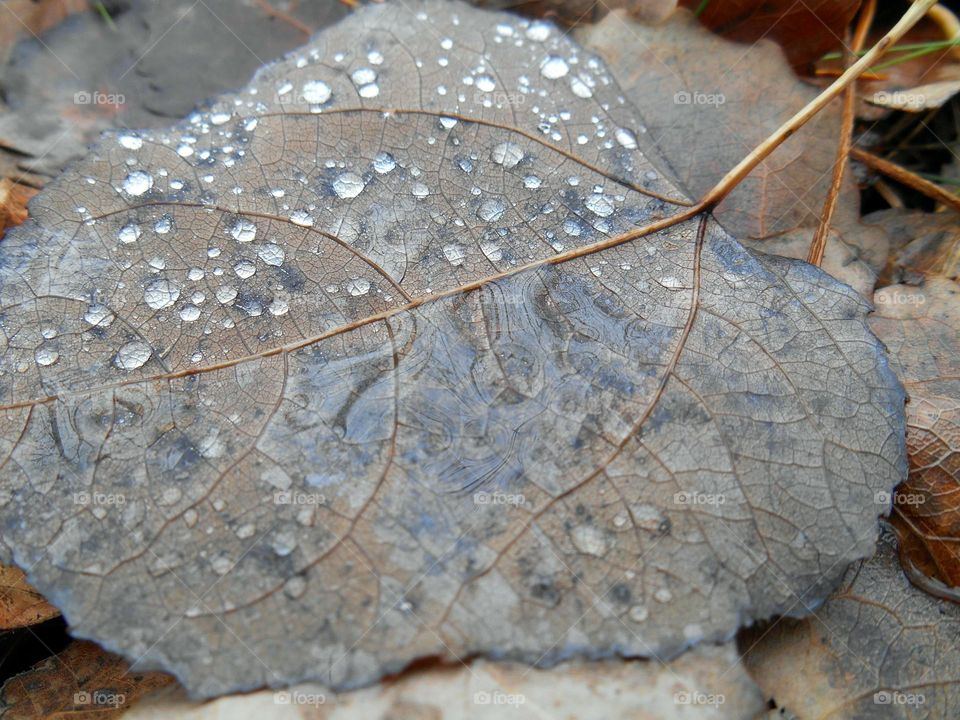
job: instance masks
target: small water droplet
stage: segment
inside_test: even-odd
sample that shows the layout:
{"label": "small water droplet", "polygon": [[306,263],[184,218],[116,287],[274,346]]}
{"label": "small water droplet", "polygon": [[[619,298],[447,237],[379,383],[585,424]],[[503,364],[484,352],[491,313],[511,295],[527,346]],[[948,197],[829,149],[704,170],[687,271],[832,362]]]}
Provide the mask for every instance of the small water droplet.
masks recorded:
{"label": "small water droplet", "polygon": [[465,257],[465,250],[463,246],[455,244],[451,244],[443,247],[443,253],[449,263],[454,266],[459,266],[463,264]]}
{"label": "small water droplet", "polygon": [[196,306],[192,304],[186,304],[179,310],[179,315],[182,320],[186,322],[192,322],[197,320],[200,316],[200,309]]}
{"label": "small water droplet", "polygon": [[551,31],[551,26],[547,23],[539,21],[531,23],[525,34],[527,38],[536,42],[543,42],[549,38]]}
{"label": "small water droplet", "polygon": [[265,264],[273,266],[281,266],[285,258],[284,250],[277,244],[269,243],[262,246],[257,249],[258,256]]}
{"label": "small water droplet", "polygon": [[302,96],[307,103],[319,105],[325,103],[330,97],[332,93],[328,84],[319,80],[314,80],[304,83],[302,90]]}
{"label": "small water droplet", "polygon": [[123,133],[119,136],[118,141],[120,145],[126,149],[133,150],[137,150],[141,148],[143,143],[141,138],[134,134]]}
{"label": "small water droplet", "polygon": [[631,620],[638,623],[645,621],[649,615],[649,611],[645,606],[639,605],[633,605],[630,609],[628,614]]}
{"label": "small water droplet", "polygon": [[170,232],[173,226],[173,221],[170,215],[164,215],[155,222],[154,231],[159,234],[166,234]]}
{"label": "small water droplet", "polygon": [[416,182],[411,187],[411,192],[416,198],[421,199],[426,198],[430,193],[429,189],[424,183]]}
{"label": "small water droplet", "polygon": [[135,242],[141,236],[141,228],[135,223],[127,223],[118,230],[117,237],[120,242],[127,244]]}
{"label": "small water droplet", "polygon": [[314,224],[314,218],[305,210],[297,210],[290,214],[290,221],[298,226],[309,227]]}
{"label": "small water droplet", "polygon": [[257,230],[256,226],[253,222],[246,218],[236,218],[228,230],[230,235],[239,242],[251,242],[255,238]]}
{"label": "small water droplet", "polygon": [[586,207],[595,214],[601,217],[609,217],[614,211],[614,206],[611,200],[606,196],[601,193],[596,193],[589,196],[585,202]]}
{"label": "small water droplet", "polygon": [[541,185],[541,179],[537,176],[531,175],[524,178],[524,186],[529,189],[538,189]]}
{"label": "small water droplet", "polygon": [[615,132],[615,138],[620,145],[628,149],[634,149],[638,148],[636,135],[630,130],[626,128],[617,128]]}
{"label": "small water droplet", "polygon": [[59,354],[55,349],[44,347],[40,347],[35,352],[35,359],[38,365],[43,366],[50,366],[57,362],[59,358]]}
{"label": "small water droplet", "polygon": [[576,96],[584,99],[592,97],[593,93],[592,89],[589,86],[581,77],[575,76],[571,79],[570,85],[571,90]]}
{"label": "small water droplet", "polygon": [[222,286],[216,290],[216,299],[222,304],[228,304],[234,301],[238,293],[235,288],[228,286]]}
{"label": "small water droplet", "polygon": [[375,171],[380,174],[385,174],[391,172],[396,166],[396,161],[393,155],[388,152],[381,151],[377,153],[374,159],[373,164]]}
{"label": "small water droplet", "polygon": [[486,222],[495,222],[501,218],[505,211],[506,207],[503,201],[497,197],[483,202],[478,209],[477,214],[478,218]]}
{"label": "small water droplet", "polygon": [[158,310],[168,307],[174,303],[178,298],[180,294],[180,288],[173,282],[167,279],[162,278],[154,280],[147,285],[144,291],[144,300],[149,307]]}
{"label": "small water droplet", "polygon": [[190,145],[185,143],[181,143],[177,148],[176,152],[180,157],[185,158],[192,156],[194,153],[194,148]]}
{"label": "small water droplet", "polygon": [[377,73],[371,68],[363,67],[357,69],[351,74],[351,78],[355,85],[360,86],[375,82],[377,78]]}
{"label": "small water droplet", "polygon": [[122,184],[123,191],[132,196],[139,196],[149,191],[153,185],[153,177],[149,173],[139,170],[128,174]]}
{"label": "small water droplet", "polygon": [[346,287],[351,296],[361,296],[366,295],[369,291],[371,286],[369,281],[362,278],[352,279],[347,282]]}
{"label": "small water droplet", "polygon": [[541,64],[540,69],[541,75],[548,79],[558,79],[568,74],[569,67],[566,61],[562,58],[558,56],[547,56]]}
{"label": "small water droplet", "polygon": [[504,142],[495,146],[491,152],[490,158],[496,163],[501,165],[506,168],[513,168],[523,159],[524,155],[522,148],[515,143],[509,142]]}
{"label": "small water droplet", "polygon": [[375,50],[370,50],[367,55],[368,62],[374,65],[379,65],[383,63],[384,59],[383,55],[379,51]]}
{"label": "small water droplet", "polygon": [[89,307],[84,315],[84,320],[92,326],[99,327],[107,327],[114,321],[114,314],[105,306],[101,304],[94,304]]}
{"label": "small water droplet", "polygon": [[284,300],[279,298],[275,298],[268,307],[268,311],[275,316],[280,316],[286,314],[289,309],[288,303]]}
{"label": "small water droplet", "polygon": [[485,240],[480,242],[480,249],[489,260],[493,262],[499,262],[502,258],[502,250],[498,244],[489,240]]}
{"label": "small water droplet", "polygon": [[205,272],[202,268],[194,267],[189,270],[187,274],[187,279],[193,281],[197,281],[202,280],[205,276]]}
{"label": "small water droplet", "polygon": [[493,78],[488,75],[481,75],[476,80],[476,88],[482,92],[492,92],[496,89],[496,84]]}
{"label": "small water droplet", "polygon": [[253,262],[246,260],[241,260],[234,266],[234,270],[237,276],[242,279],[246,279],[252,276],[256,273],[256,268]]}
{"label": "small water droplet", "polygon": [[121,347],[118,351],[113,363],[118,369],[125,370],[134,370],[143,366],[151,356],[152,350],[149,345],[141,341],[133,341]]}

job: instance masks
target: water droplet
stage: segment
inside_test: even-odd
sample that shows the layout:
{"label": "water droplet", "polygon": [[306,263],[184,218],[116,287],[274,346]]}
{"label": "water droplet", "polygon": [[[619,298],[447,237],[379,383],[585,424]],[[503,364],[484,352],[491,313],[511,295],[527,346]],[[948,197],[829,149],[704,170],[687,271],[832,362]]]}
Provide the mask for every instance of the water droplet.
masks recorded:
{"label": "water droplet", "polygon": [[232,116],[231,112],[221,111],[217,111],[210,114],[210,120],[212,124],[218,126],[224,124],[230,120]]}
{"label": "water droplet", "polygon": [[421,199],[426,198],[430,194],[429,189],[425,184],[418,182],[411,185],[411,192],[416,198]]}
{"label": "water droplet", "polygon": [[369,281],[360,277],[359,279],[352,279],[347,282],[346,287],[351,296],[361,296],[366,295],[369,291],[371,286]]}
{"label": "water droplet", "polygon": [[192,146],[185,143],[181,143],[177,148],[176,152],[180,157],[185,158],[192,156],[194,154],[194,150]]}
{"label": "water droplet", "polygon": [[474,168],[473,161],[469,158],[465,157],[457,158],[457,163],[461,170],[466,173],[470,173]]}
{"label": "water droplet", "polygon": [[153,185],[153,177],[149,173],[139,170],[128,174],[122,184],[123,191],[132,196],[139,196],[149,191]]}
{"label": "water droplet", "polygon": [[144,300],[149,307],[158,310],[168,307],[174,303],[178,298],[180,294],[180,288],[173,282],[167,279],[155,279],[147,285],[144,291]]}
{"label": "water droplet", "polygon": [[355,85],[360,86],[375,82],[377,78],[377,73],[371,68],[363,67],[357,69],[351,74],[351,78]]}
{"label": "water droplet", "polygon": [[634,149],[638,148],[636,135],[630,130],[626,128],[617,128],[615,132],[615,138],[620,145],[628,149]]}
{"label": "water droplet", "polygon": [[159,234],[166,234],[170,232],[173,226],[173,220],[169,215],[165,215],[156,221],[154,227],[154,231]]}
{"label": "water droplet", "polygon": [[459,266],[463,264],[465,257],[465,251],[464,246],[453,244],[443,247],[443,251],[444,255],[450,264],[454,266]]}
{"label": "water droplet", "polygon": [[318,80],[313,80],[305,83],[302,89],[302,96],[307,103],[314,104],[322,104],[329,100],[331,93],[331,89],[325,82]]}
{"label": "water droplet", "polygon": [[133,341],[121,347],[118,351],[113,363],[118,369],[125,370],[134,370],[143,366],[151,356],[152,350],[150,346],[141,341]]}
{"label": "water droplet", "polygon": [[493,92],[496,86],[494,79],[488,75],[481,75],[476,80],[476,88],[482,92]]}
{"label": "water droplet", "polygon": [[551,26],[547,23],[539,21],[531,23],[525,34],[527,38],[536,42],[543,42],[550,36],[551,30]]}
{"label": "water droplet", "polygon": [[358,175],[352,172],[345,172],[336,178],[333,184],[333,188],[338,197],[342,199],[347,199],[355,197],[361,193],[365,187],[363,179]]}
{"label": "water droplet", "polygon": [[233,238],[239,242],[250,242],[255,238],[257,230],[256,226],[253,222],[246,218],[236,218],[228,230]]}
{"label": "water droplet", "polygon": [[268,307],[268,311],[275,316],[280,316],[286,314],[289,309],[288,303],[284,300],[279,298],[275,298]]}
{"label": "water droplet", "polygon": [[558,79],[566,75],[569,71],[569,67],[567,63],[563,58],[556,56],[548,56],[541,64],[540,69],[541,75],[548,79]]}
{"label": "water droplet", "polygon": [[449,38],[443,38],[441,41],[441,48],[445,50],[450,50],[453,46],[453,41]]}
{"label": "water droplet", "polygon": [[494,198],[483,202],[478,209],[477,214],[478,218],[486,222],[496,222],[504,213],[506,208],[504,202],[498,198]]}
{"label": "water droplet", "polygon": [[661,603],[665,603],[669,602],[672,598],[672,594],[669,589],[665,588],[661,588],[656,590],[654,594],[654,598]]}
{"label": "water droplet", "polygon": [[45,347],[40,347],[35,352],[35,359],[38,365],[43,366],[49,366],[57,362],[59,358],[59,353],[53,349]]}
{"label": "water droplet", "polygon": [[504,142],[495,146],[491,152],[490,158],[496,163],[508,168],[513,168],[523,159],[524,155],[522,148],[515,143],[509,142]]}
{"label": "water droplet", "polygon": [[107,327],[114,321],[114,314],[105,306],[101,304],[93,304],[88,309],[84,315],[84,320],[92,326],[99,327]]}
{"label": "water droplet", "polygon": [[645,606],[639,605],[633,605],[629,611],[629,616],[632,621],[639,623],[645,621],[649,615],[649,611]]}
{"label": "water droplet", "polygon": [[391,172],[396,166],[396,161],[393,155],[388,152],[382,151],[375,156],[373,163],[375,171],[380,174],[385,174]]}
{"label": "water droplet", "polygon": [[202,280],[205,276],[205,272],[202,268],[194,267],[189,270],[187,274],[188,280],[193,281],[197,281]]}
{"label": "water droplet", "polygon": [[480,242],[480,249],[489,260],[493,262],[499,262],[502,258],[502,250],[498,244],[489,240],[485,240]]}
{"label": "water droplet", "polygon": [[305,210],[297,210],[290,214],[290,221],[298,226],[309,227],[314,224],[314,218]]}
{"label": "water droplet", "polygon": [[258,248],[257,252],[259,257],[265,264],[273,266],[281,266],[285,258],[284,250],[278,245],[272,243],[268,243]]}
{"label": "water droplet", "polygon": [[256,273],[256,268],[253,262],[246,260],[241,260],[234,266],[234,270],[237,276],[242,279],[246,279],[252,276]]}
{"label": "water droplet", "polygon": [[589,86],[581,77],[575,76],[571,79],[570,85],[571,90],[576,96],[584,99],[592,97],[593,93],[592,89]]}
{"label": "water droplet", "polygon": [[124,133],[120,135],[118,139],[119,144],[126,149],[133,150],[137,150],[141,148],[143,143],[142,139],[137,135]]}
{"label": "water droplet", "polygon": [[579,223],[575,219],[569,218],[563,221],[563,230],[567,235],[576,237],[580,235],[582,231]]}
{"label": "water droplet", "polygon": [[611,200],[601,193],[596,193],[589,196],[585,202],[586,207],[595,214],[601,217],[609,217],[614,211],[614,206]]}
{"label": "water droplet", "polygon": [[380,91],[379,87],[375,82],[362,86],[357,90],[360,97],[368,99],[377,97]]}
{"label": "water droplet", "polygon": [[384,59],[383,55],[379,51],[375,50],[370,50],[367,55],[368,62],[374,65],[379,65],[383,63]]}
{"label": "water droplet", "polygon": [[529,189],[538,189],[541,185],[541,179],[537,176],[531,175],[524,178],[524,186]]}
{"label": "water droplet", "polygon": [[447,130],[451,129],[457,125],[458,121],[456,118],[448,117],[440,117],[439,123],[442,128]]}
{"label": "water droplet", "polygon": [[200,316],[200,309],[196,306],[192,304],[186,304],[179,310],[179,315],[182,320],[186,322],[192,322],[197,320]]}
{"label": "water droplet", "polygon": [[128,223],[120,228],[117,234],[117,237],[120,242],[127,244],[135,242],[141,236],[141,228],[135,223]]}
{"label": "water droplet", "polygon": [[222,304],[228,304],[234,301],[238,293],[235,288],[228,286],[222,286],[216,290],[216,299]]}
{"label": "water droplet", "polygon": [[578,525],[571,532],[571,539],[574,545],[580,552],[599,557],[604,556],[608,551],[610,547],[610,543],[604,531],[592,525]]}
{"label": "water droplet", "polygon": [[299,575],[295,575],[284,583],[283,591],[286,596],[292,599],[296,599],[302,596],[306,589],[306,582],[303,577]]}

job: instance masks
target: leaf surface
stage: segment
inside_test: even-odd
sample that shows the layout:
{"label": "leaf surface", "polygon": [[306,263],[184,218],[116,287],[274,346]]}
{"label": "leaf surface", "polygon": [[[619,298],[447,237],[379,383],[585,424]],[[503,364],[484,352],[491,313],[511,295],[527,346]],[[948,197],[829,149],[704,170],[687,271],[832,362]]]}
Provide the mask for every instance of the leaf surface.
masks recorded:
{"label": "leaf surface", "polygon": [[851,290],[810,265],[748,253],[707,216],[665,220],[686,211],[681,193],[664,178],[640,116],[603,65],[549,25],[438,2],[367,7],[281,62],[261,69],[249,87],[166,132],[113,135],[36,198],[30,219],[0,245],[2,537],[38,588],[63,610],[75,633],[174,673],[197,696],[314,678],[336,689],[366,684],[423,656],[484,654],[547,664],[575,655],[671,656],[700,641],[729,639],[743,621],[796,610],[795,595],[825,598],[850,562],[870,554],[877,530],[876,492],[889,491],[904,475],[902,392],[863,319],[868,306]]}

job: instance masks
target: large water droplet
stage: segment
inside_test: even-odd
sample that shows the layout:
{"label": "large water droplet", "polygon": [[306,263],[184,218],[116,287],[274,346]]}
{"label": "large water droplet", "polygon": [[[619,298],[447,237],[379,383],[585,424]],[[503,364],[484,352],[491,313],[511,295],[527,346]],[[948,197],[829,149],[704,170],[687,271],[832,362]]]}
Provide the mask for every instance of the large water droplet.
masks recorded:
{"label": "large water droplet", "polygon": [[463,264],[465,257],[465,251],[464,246],[453,244],[443,247],[443,251],[444,255],[450,264],[454,266],[459,266]]}
{"label": "large water droplet", "polygon": [[601,193],[596,193],[588,197],[585,203],[586,207],[600,217],[609,217],[614,211],[614,206],[611,200]]}
{"label": "large water droplet", "polygon": [[482,92],[493,92],[496,86],[494,79],[488,75],[481,75],[476,80],[476,88]]}
{"label": "large water droplet", "polygon": [[153,184],[153,177],[149,173],[139,170],[128,174],[122,184],[123,191],[132,196],[138,196],[142,195],[151,189]]}
{"label": "large water droplet", "polygon": [[257,230],[256,226],[253,222],[246,218],[236,218],[229,228],[229,232],[232,237],[239,242],[250,242],[254,240]]}
{"label": "large water droplet", "polygon": [[35,352],[35,359],[38,365],[45,366],[49,366],[57,362],[59,358],[59,354],[55,349],[44,347],[40,347]]}
{"label": "large water droplet", "polygon": [[113,363],[118,369],[125,370],[133,370],[142,367],[150,357],[152,353],[151,347],[142,341],[133,341],[121,347],[118,351]]}
{"label": "large water droplet", "polygon": [[506,208],[504,202],[498,198],[483,201],[477,211],[477,217],[486,222],[496,222],[504,213]]}
{"label": "large water droplet", "polygon": [[388,152],[382,151],[375,156],[373,164],[375,171],[380,174],[385,174],[391,172],[396,166],[396,161],[393,155]]}
{"label": "large water droplet", "polygon": [[242,279],[246,279],[252,276],[256,273],[256,268],[253,262],[246,260],[241,260],[234,266],[234,270],[237,276]]}
{"label": "large water droplet", "polygon": [[630,130],[626,128],[617,128],[615,132],[615,138],[620,145],[628,149],[634,149],[638,148],[636,135]]}
{"label": "large water droplet", "polygon": [[268,243],[258,248],[257,252],[259,257],[265,264],[273,266],[281,266],[284,260],[285,256],[284,250],[278,245],[272,243]]}
{"label": "large water droplet", "polygon": [[522,148],[515,143],[509,142],[504,142],[495,146],[491,152],[491,159],[496,163],[508,168],[513,168],[523,159],[524,155]]}
{"label": "large water droplet", "polygon": [[548,79],[558,79],[568,74],[569,68],[567,63],[563,58],[556,56],[548,56],[541,64],[540,69],[541,75]]}
{"label": "large water droplet", "polygon": [[119,136],[118,141],[120,145],[126,149],[133,150],[137,150],[141,148],[143,143],[141,138],[134,134],[123,133]]}
{"label": "large water droplet", "polygon": [[121,227],[117,233],[117,237],[120,242],[127,244],[135,242],[141,236],[141,228],[135,223],[128,223]]}
{"label": "large water droplet", "polygon": [[187,304],[182,307],[179,312],[179,315],[182,320],[186,322],[195,322],[200,316],[200,309],[196,306],[192,304]]}
{"label": "large water droplet", "polygon": [[311,227],[314,223],[314,218],[305,210],[297,210],[290,214],[290,221],[297,225],[305,227]]}
{"label": "large water droplet", "polygon": [[161,278],[153,281],[148,284],[144,291],[144,300],[149,307],[157,310],[165,308],[173,304],[178,298],[180,294],[180,287],[170,280]]}
{"label": "large water droplet", "polygon": [[362,278],[352,279],[347,282],[346,287],[347,291],[353,296],[361,296],[366,295],[369,291],[371,286],[369,281]]}
{"label": "large water droplet", "polygon": [[430,193],[429,188],[423,183],[418,182],[413,184],[411,188],[411,192],[416,198],[421,199],[426,198]]}
{"label": "large water droplet", "polygon": [[107,327],[114,321],[114,314],[105,306],[101,304],[94,304],[89,307],[84,316],[84,320],[89,324],[96,327]]}
{"label": "large water droplet", "polygon": [[586,99],[592,97],[593,92],[589,85],[584,80],[577,76],[574,76],[570,82],[571,91],[578,97]]}
{"label": "large water droplet", "polygon": [[377,73],[371,68],[363,67],[357,69],[351,74],[351,78],[355,85],[360,86],[375,82],[377,78]]}
{"label": "large water droplet", "polygon": [[331,89],[325,82],[318,80],[313,80],[305,83],[302,90],[302,96],[307,103],[314,104],[323,104],[331,97]]}
{"label": "large water droplet", "polygon": [[222,286],[216,290],[216,299],[222,304],[228,304],[234,301],[238,294],[235,288],[227,286]]}
{"label": "large water droplet", "polygon": [[352,172],[345,172],[336,178],[333,184],[333,188],[337,195],[342,199],[347,199],[355,197],[361,193],[365,187],[365,183],[360,176]]}

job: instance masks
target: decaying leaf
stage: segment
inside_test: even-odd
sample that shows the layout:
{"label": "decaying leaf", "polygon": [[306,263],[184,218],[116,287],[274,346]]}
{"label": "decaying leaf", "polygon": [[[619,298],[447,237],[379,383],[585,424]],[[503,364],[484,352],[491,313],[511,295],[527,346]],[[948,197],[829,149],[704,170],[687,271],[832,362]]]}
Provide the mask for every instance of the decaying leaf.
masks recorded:
{"label": "decaying leaf", "polygon": [[0,7],[0,61],[5,61],[18,38],[25,35],[38,35],[60,23],[69,15],[87,10],[89,6],[87,0],[3,0]]}
{"label": "decaying leaf", "polygon": [[955,280],[960,278],[960,220],[955,212],[935,213],[892,209],[872,213],[864,217],[864,222],[876,226],[888,236],[891,253],[886,269],[879,279],[881,287],[892,284],[897,284],[907,279],[917,280],[924,276],[938,276]]}
{"label": "decaying leaf", "polygon": [[16,225],[22,224],[28,216],[26,205],[29,200],[36,192],[33,188],[15,183],[7,178],[0,178],[0,238],[2,238],[7,228]]}
{"label": "decaying leaf", "polygon": [[80,637],[94,638],[147,666],[170,670],[197,696],[315,678],[336,690],[368,683],[423,656],[485,655],[549,664],[578,655],[670,656],[700,641],[727,639],[746,620],[802,611],[795,598],[825,598],[850,562],[871,554],[886,494],[905,476],[902,393],[863,317],[868,307],[852,290],[805,263],[751,254],[708,217],[693,217],[654,234],[640,228],[683,210],[635,104],[627,101],[606,68],[550,25],[436,1],[366,7],[280,63],[263,68],[248,88],[165,132],[120,133],[106,139],[34,200],[31,218],[0,245],[3,538]]}
{"label": "decaying leaf", "polygon": [[307,717],[322,720],[499,720],[506,717],[518,720],[607,720],[614,717],[635,720],[660,720],[679,716],[715,720],[742,720],[759,716],[765,706],[758,688],[747,675],[733,643],[721,647],[701,646],[664,665],[646,661],[565,662],[547,671],[510,663],[497,663],[478,660],[468,664],[413,670],[372,688],[336,695],[321,686],[308,685],[274,692],[269,691],[223,698],[205,703],[191,702],[181,694],[163,691],[131,707],[124,720],[283,720]]}
{"label": "decaying leaf", "polygon": [[[715,185],[739,160],[815,96],[817,91],[797,78],[786,63],[780,49],[768,39],[746,48],[703,29],[689,13],[681,10],[665,24],[654,29],[632,21],[621,13],[612,13],[598,25],[576,31],[580,42],[604,57],[629,98],[641,108],[648,137],[661,149],[681,185],[697,198]],[[824,197],[829,190],[840,124],[840,108],[832,105],[761,163],[714,211],[715,218],[737,238],[767,252],[804,259],[820,217]],[[879,230],[859,223],[859,190],[849,176],[843,183],[823,268],[871,298],[876,273],[882,268],[887,256],[886,236]]]}
{"label": "decaying leaf", "polygon": [[118,716],[141,697],[172,682],[172,678],[161,673],[133,671],[121,658],[105,651],[94,643],[74,641],[62,652],[39,663],[28,671],[7,680],[0,689],[0,716],[5,720],[98,720]]}
{"label": "decaying leaf", "polygon": [[930,277],[923,287],[896,285],[880,289],[875,296],[877,311],[871,318],[871,327],[890,349],[893,365],[911,397],[907,409],[907,445],[910,462],[909,480],[898,490],[895,519],[902,536],[901,549],[905,563],[948,587],[960,587],[960,333],[960,285],[947,279]]}
{"label": "decaying leaf", "polygon": [[27,583],[23,572],[18,568],[10,566],[0,565],[0,630],[9,630],[42,622],[58,615],[59,611],[48,603],[38,592]]}
{"label": "decaying leaf", "polygon": [[841,588],[809,618],[801,621],[781,620],[771,628],[759,628],[743,635],[746,667],[768,697],[799,718],[817,718],[821,720],[887,720],[913,718],[955,718],[960,710],[960,646],[956,643],[960,626],[960,607],[951,602],[935,599],[910,585],[898,565],[893,541],[887,535],[881,542],[875,557],[851,568]]}

